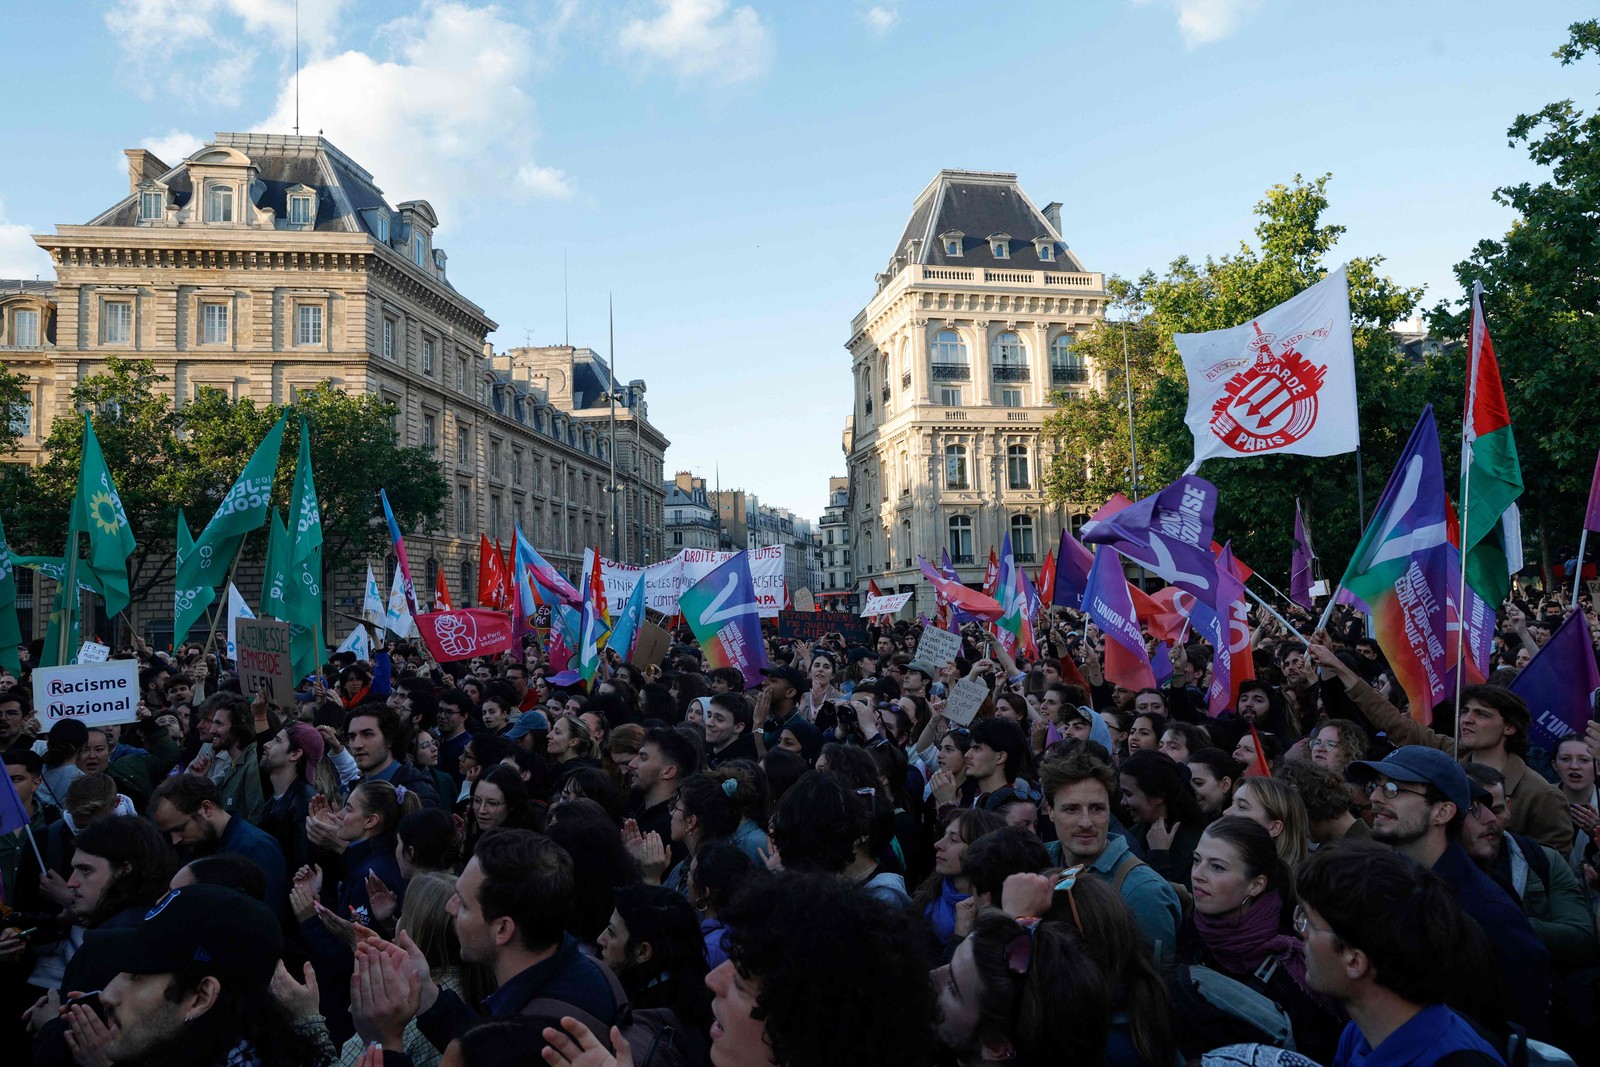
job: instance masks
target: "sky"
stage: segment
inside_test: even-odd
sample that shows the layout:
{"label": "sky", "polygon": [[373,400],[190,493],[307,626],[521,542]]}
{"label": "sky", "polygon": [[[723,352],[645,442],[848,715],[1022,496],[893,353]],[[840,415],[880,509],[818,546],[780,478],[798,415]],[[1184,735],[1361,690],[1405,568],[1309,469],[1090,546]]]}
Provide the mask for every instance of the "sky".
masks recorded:
{"label": "sky", "polygon": [[[1513,118],[1561,98],[1591,109],[1599,83],[1594,62],[1563,68],[1550,54],[1591,7],[1583,2],[1436,0],[1049,0],[983,3],[925,0],[654,0],[475,3],[400,0],[300,0],[300,132],[322,133],[371,172],[392,203],[423,197],[436,208],[453,284],[499,323],[495,347],[572,342],[607,354],[607,295],[615,300],[615,360],[620,377],[646,379],[651,420],[672,440],[665,462],[814,519],[823,510],[828,476],[845,473],[840,434],[852,405],[848,323],[871,296],[918,193],[944,166],[1014,172],[1037,205],[1061,200],[1064,237],[1088,269],[1130,277],[1181,256],[1226,255],[1252,236],[1252,207],[1272,184],[1331,172],[1329,220],[1349,227],[1334,257],[1382,255],[1394,280],[1427,287],[1426,303],[1460,297],[1451,269],[1477,241],[1502,234],[1513,221],[1491,192],[1540,173],[1505,137]],[[83,0],[15,6],[0,48],[0,277],[49,276],[49,263],[28,236],[91,218],[126,194],[125,147],[145,146],[172,164],[219,130],[291,132],[295,121],[295,0]]]}

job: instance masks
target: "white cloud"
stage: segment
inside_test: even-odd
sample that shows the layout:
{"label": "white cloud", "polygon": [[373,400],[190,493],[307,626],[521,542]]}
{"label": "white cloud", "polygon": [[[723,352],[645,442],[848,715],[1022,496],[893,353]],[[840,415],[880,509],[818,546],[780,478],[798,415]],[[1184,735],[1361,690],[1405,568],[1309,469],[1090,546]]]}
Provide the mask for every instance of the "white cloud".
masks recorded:
{"label": "white cloud", "polygon": [[[439,3],[385,25],[377,35],[391,44],[390,58],[380,59],[360,51],[345,51],[306,64],[300,74],[300,123],[302,134],[321,133],[369,171],[391,202],[425,197],[437,208],[446,227],[456,220],[452,215],[487,197],[498,207],[508,199],[570,197],[574,188],[568,176],[533,159],[535,104],[523,87],[536,71],[539,55],[533,32],[505,18],[496,7],[472,8],[460,3]],[[290,78],[282,87],[274,113],[255,127],[261,132],[289,133],[295,122],[295,90]]]}
{"label": "white cloud", "polygon": [[683,81],[702,81],[719,84],[734,84],[761,76],[769,67],[773,48],[770,31],[749,5],[730,9],[728,0],[655,0],[660,13],[653,19],[633,19],[625,24],[618,39],[622,49],[648,64],[669,67]]}
{"label": "white cloud", "polygon": [[896,6],[873,6],[864,15],[865,20],[870,28],[878,34],[885,34],[899,22],[900,14]]}
{"label": "white cloud", "polygon": [[34,243],[31,236],[32,228],[26,224],[13,223],[8,219],[3,199],[0,199],[0,279],[20,279],[31,280],[37,276],[46,279],[53,278],[53,268],[47,254]]}
{"label": "white cloud", "polygon": [[[203,146],[204,139],[195,134],[171,128],[166,134],[146,136],[128,145],[128,147],[142,147],[153,153],[157,158],[170,167],[177,164]],[[122,151],[117,151],[114,161],[114,172],[123,176],[127,174],[128,160]]]}
{"label": "white cloud", "polygon": [[1186,45],[1191,49],[1221,40],[1235,33],[1245,18],[1260,6],[1262,0],[1172,0],[1177,12],[1179,29]]}

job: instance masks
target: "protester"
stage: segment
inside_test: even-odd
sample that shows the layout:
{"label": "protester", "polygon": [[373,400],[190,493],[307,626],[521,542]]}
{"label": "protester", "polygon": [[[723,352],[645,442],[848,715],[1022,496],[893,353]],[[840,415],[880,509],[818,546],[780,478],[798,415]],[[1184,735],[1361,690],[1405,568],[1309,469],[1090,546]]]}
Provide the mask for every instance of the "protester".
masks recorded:
{"label": "protester", "polygon": [[266,881],[265,903],[282,913],[288,901],[288,870],[284,852],[272,835],[224,809],[220,791],[209,779],[192,774],[179,774],[165,780],[157,788],[150,801],[148,817],[188,859],[215,854],[244,856],[261,868]]}
{"label": "protester", "polygon": [[1259,776],[1243,779],[1235,789],[1232,802],[1223,814],[1248,818],[1262,825],[1273,837],[1281,859],[1291,872],[1307,855],[1309,840],[1308,818],[1304,802],[1294,786],[1283,780]]}

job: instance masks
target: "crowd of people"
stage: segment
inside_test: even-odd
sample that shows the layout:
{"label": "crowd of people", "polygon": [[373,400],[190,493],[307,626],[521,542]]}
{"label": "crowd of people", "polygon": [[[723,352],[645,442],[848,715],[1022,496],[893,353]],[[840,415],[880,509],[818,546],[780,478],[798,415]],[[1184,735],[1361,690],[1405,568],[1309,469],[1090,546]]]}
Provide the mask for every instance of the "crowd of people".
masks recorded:
{"label": "crowd of people", "polygon": [[[1308,646],[1268,619],[1252,635],[1253,675],[1226,714],[1206,714],[1211,651],[1195,636],[1173,650],[1170,682],[1133,692],[1104,677],[1104,638],[1076,612],[1053,608],[1038,622],[1038,656],[1022,656],[974,623],[949,662],[918,660],[920,625],[871,625],[865,641],[787,639],[768,623],[763,684],[749,690],[738,670],[712,669],[684,627],[659,666],[608,660],[590,687],[556,688],[536,641],[523,654],[436,665],[419,645],[391,641],[368,662],[335,655],[286,708],[242,692],[230,664],[195,644],[167,654],[137,646],[142,694],[136,722],[42,724],[27,672],[0,677],[0,749],[28,826],[0,837],[0,1001],[13,1062],[258,1067],[569,1064],[596,1067],[1074,1064],[1478,1065],[1597,1061],[1597,729],[1531,750],[1529,708],[1506,685],[1564,612],[1554,601],[1508,606],[1495,676],[1419,722],[1359,617],[1342,608]],[[946,696],[965,677],[992,693],[970,722],[946,718]]]}

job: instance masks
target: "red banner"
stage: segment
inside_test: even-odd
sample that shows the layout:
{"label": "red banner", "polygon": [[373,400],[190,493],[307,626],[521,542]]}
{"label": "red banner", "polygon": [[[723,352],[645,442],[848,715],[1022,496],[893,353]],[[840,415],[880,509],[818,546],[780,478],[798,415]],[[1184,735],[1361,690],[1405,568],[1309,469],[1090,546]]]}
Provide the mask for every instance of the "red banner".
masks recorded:
{"label": "red banner", "polygon": [[433,658],[440,663],[459,661],[478,656],[489,656],[510,650],[514,647],[511,619],[503,613],[482,609],[461,609],[450,611],[419,614],[415,618],[417,627]]}

